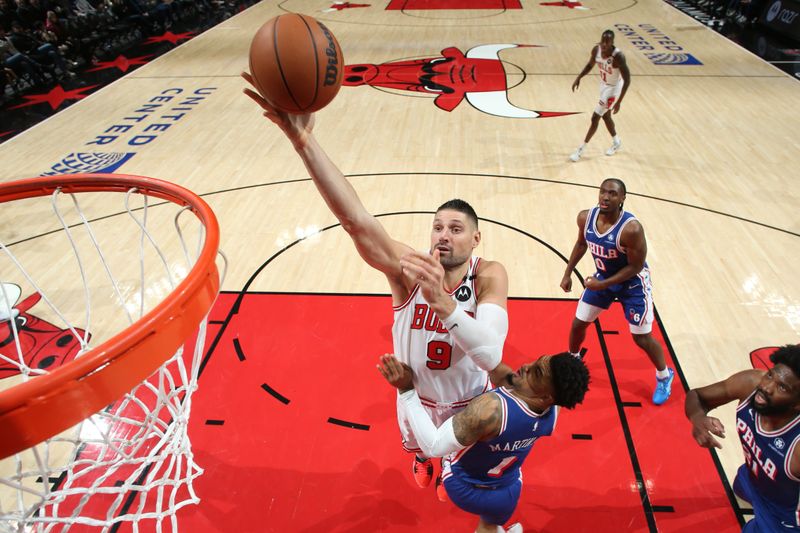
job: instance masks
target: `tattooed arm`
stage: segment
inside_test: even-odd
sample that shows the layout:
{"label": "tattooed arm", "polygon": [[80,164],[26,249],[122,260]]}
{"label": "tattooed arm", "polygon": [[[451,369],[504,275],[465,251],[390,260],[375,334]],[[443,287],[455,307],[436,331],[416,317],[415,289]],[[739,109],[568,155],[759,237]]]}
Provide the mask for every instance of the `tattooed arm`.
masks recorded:
{"label": "tattooed arm", "polygon": [[473,399],[464,410],[452,417],[454,433],[458,442],[464,446],[468,446],[482,440],[490,440],[498,435],[501,428],[502,408],[500,400],[494,392],[488,392]]}
{"label": "tattooed arm", "polygon": [[389,384],[398,389],[400,400],[405,408],[409,423],[421,449],[427,456],[440,457],[469,446],[480,440],[488,440],[498,435],[501,427],[502,409],[500,400],[495,393],[489,392],[474,398],[465,409],[447,420],[437,429],[413,388],[412,370],[408,366],[400,362],[392,354],[386,354],[380,357],[379,370]]}

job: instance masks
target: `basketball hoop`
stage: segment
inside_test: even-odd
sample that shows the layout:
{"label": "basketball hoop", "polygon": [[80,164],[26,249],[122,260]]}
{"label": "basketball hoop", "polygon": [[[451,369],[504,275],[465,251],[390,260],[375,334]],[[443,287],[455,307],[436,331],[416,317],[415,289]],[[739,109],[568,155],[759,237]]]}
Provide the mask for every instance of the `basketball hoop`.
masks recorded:
{"label": "basketball hoop", "polygon": [[[104,528],[152,520],[160,532],[165,519],[177,532],[176,510],[197,501],[191,482],[203,472],[193,461],[187,430],[189,412],[206,335],[207,316],[219,291],[218,255],[219,231],[215,216],[205,201],[183,187],[156,179],[124,175],[73,174],[30,179],[0,184],[0,202],[5,212],[16,218],[42,211],[41,203],[49,202],[59,224],[43,225],[36,237],[9,244],[0,233],[0,259],[15,268],[0,263],[0,307],[9,315],[0,324],[0,337],[14,340],[0,349],[0,532],[67,530],[75,524]],[[48,242],[41,247],[52,250],[50,241],[61,241],[61,253],[44,261],[35,243],[40,237]],[[55,332],[51,355],[42,352],[41,331]],[[16,292],[7,289],[9,282],[25,286]],[[109,212],[113,200],[121,201],[118,210]],[[35,312],[22,307],[37,301]],[[29,297],[22,303],[14,301],[20,294]],[[65,361],[54,368],[53,358]],[[47,326],[29,327],[33,321]]]}

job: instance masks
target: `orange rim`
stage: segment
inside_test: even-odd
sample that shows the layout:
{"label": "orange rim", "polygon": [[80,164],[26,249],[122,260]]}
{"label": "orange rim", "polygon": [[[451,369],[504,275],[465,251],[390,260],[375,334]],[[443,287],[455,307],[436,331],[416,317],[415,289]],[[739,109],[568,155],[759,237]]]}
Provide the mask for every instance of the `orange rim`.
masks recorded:
{"label": "orange rim", "polygon": [[48,195],[59,189],[65,193],[100,192],[125,192],[135,187],[138,193],[167,200],[182,206],[188,206],[207,228],[203,250],[189,274],[162,302],[135,323],[105,342],[52,372],[0,392],[0,460],[31,447],[77,424],[118,399],[150,375],[173,354],[193,334],[212,306],[219,291],[219,276],[215,260],[219,244],[219,229],[216,217],[206,202],[189,190],[169,182],[145,177],[126,175],[72,174],[29,179],[0,184],[0,203],[21,199]]}

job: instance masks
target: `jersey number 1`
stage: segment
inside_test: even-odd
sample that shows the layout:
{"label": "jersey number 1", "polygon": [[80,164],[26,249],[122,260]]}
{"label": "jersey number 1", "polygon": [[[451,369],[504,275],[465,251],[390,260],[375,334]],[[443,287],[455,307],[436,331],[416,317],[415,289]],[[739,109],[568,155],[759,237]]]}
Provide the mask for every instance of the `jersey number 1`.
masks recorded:
{"label": "jersey number 1", "polygon": [[508,456],[503,459],[498,465],[491,469],[487,471],[487,475],[494,478],[498,478],[502,476],[505,471],[515,463],[518,458],[517,456]]}
{"label": "jersey number 1", "polygon": [[451,358],[452,346],[444,341],[432,341],[428,343],[427,354],[428,360],[425,365],[430,369],[435,370],[443,370],[449,368],[451,363]]}

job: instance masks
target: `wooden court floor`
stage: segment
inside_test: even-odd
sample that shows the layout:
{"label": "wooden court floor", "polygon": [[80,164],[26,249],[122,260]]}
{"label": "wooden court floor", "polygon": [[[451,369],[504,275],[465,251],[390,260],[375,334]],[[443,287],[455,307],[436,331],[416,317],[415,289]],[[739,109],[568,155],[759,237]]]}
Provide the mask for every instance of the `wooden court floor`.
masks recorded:
{"label": "wooden court floor", "polygon": [[[794,274],[800,255],[800,192],[797,163],[800,152],[800,83],[659,0],[582,0],[580,6],[525,0],[517,10],[486,2],[482,9],[432,9],[438,2],[370,2],[332,10],[330,0],[263,1],[0,146],[0,180],[6,181],[53,172],[102,169],[175,181],[203,196],[220,218],[223,248],[231,261],[222,289],[229,292],[386,295],[385,278],[363,264],[342,230],[318,231],[335,223],[288,143],[241,92],[250,38],[265,20],[285,12],[307,13],[323,21],[339,39],[351,77],[334,101],[317,115],[316,136],[356,189],[369,210],[379,216],[393,236],[418,248],[427,247],[430,215],[444,200],[458,196],[471,202],[481,218],[483,240],[477,254],[503,262],[509,273],[510,297],[524,299],[578,298],[560,291],[559,280],[576,235],[576,213],[595,204],[597,186],[605,177],[619,177],[628,185],[627,209],[638,215],[646,230],[657,312],[689,387],[704,385],[750,366],[749,353],[759,348],[797,342],[800,331],[800,286]],[[597,95],[597,76],[593,71],[574,94],[569,88],[604,29],[616,31],[616,43],[626,54],[633,79],[616,121],[624,149],[611,158],[603,155],[611,140],[602,125],[578,164],[567,159],[584,136]],[[0,220],[3,243],[19,242],[14,252],[30,247],[42,258],[60,251],[38,246],[37,237],[55,227],[52,220],[4,205]],[[449,57],[457,67],[440,75],[451,90],[445,98],[425,87],[417,71],[403,70],[395,63]],[[505,72],[505,84],[481,76],[486,65],[476,65],[470,78],[459,68],[492,49]],[[718,459],[730,481],[743,456],[731,430]],[[486,104],[488,86],[503,95],[508,105]],[[43,259],[35,267],[42,278],[58,276]],[[733,405],[716,415],[731,429]],[[254,275],[268,258],[276,258],[268,275]],[[584,276],[593,270],[586,258],[577,268]],[[280,253],[300,239],[290,255]],[[525,328],[511,316],[511,328]],[[526,347],[535,356],[540,347]]]}

